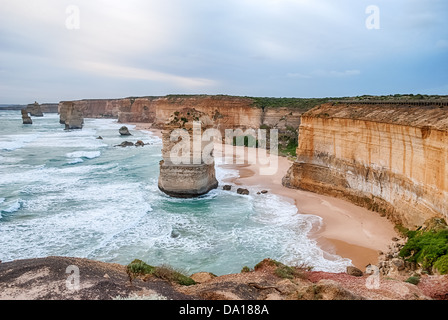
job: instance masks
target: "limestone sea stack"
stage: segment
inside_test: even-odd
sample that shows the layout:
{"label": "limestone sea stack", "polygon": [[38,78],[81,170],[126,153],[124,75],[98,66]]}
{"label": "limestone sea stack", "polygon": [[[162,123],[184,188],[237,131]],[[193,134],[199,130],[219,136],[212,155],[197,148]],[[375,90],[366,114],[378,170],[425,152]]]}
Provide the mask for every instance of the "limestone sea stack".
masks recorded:
{"label": "limestone sea stack", "polygon": [[73,102],[63,102],[60,106],[59,112],[60,114],[60,122],[61,124],[65,124],[65,130],[80,129],[82,129],[84,122],[83,116],[81,110],[75,106]]}
{"label": "limestone sea stack", "polygon": [[30,115],[36,117],[42,117],[44,116],[42,112],[41,107],[39,104],[40,103],[34,102],[36,103],[27,105],[27,109],[26,107],[27,113],[28,111]]}
{"label": "limestone sea stack", "polygon": [[160,174],[158,184],[159,189],[168,195],[173,197],[184,198],[196,197],[208,193],[209,191],[218,187],[218,182],[215,175],[215,170],[213,156],[213,139],[203,142],[201,138],[204,131],[213,127],[213,122],[206,114],[198,111],[193,108],[185,108],[178,111],[174,112],[164,126],[162,133],[163,146],[162,153],[163,160],[160,163]]}
{"label": "limestone sea stack", "polygon": [[22,118],[23,124],[32,124],[32,120],[28,114],[27,110],[25,109],[21,109]]}

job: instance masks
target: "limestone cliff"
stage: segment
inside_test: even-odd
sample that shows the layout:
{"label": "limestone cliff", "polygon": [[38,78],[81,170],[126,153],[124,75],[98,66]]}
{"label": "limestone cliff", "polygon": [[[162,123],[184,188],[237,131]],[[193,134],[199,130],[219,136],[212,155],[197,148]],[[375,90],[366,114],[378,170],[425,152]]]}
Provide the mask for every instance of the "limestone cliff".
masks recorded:
{"label": "limestone cliff", "polygon": [[211,190],[217,188],[218,182],[215,176],[214,162],[212,153],[214,148],[209,149],[209,146],[213,147],[213,140],[203,141],[202,136],[205,130],[212,128],[213,124],[210,118],[203,113],[191,108],[185,108],[178,111],[175,111],[165,124],[162,134],[163,145],[162,152],[163,159],[160,163],[160,172],[158,184],[160,190],[169,195],[175,197],[186,198],[199,196],[207,193]]}
{"label": "limestone cliff", "polygon": [[[291,127],[297,129],[300,123],[300,115],[308,109],[295,106],[287,107],[272,107],[258,106],[255,98],[218,95],[211,96],[207,95],[170,95],[162,97],[132,97],[120,99],[96,99],[71,101],[77,109],[81,111],[85,118],[117,118],[120,123],[132,123],[136,122],[151,123],[156,128],[163,128],[166,120],[176,111],[183,108],[193,108],[208,115],[215,122],[215,127],[221,130],[228,128],[236,129],[257,128],[264,125],[281,130]],[[64,102],[60,102],[59,107],[60,114]]]}
{"label": "limestone cliff", "polygon": [[297,150],[297,160],[289,170],[283,181],[284,185],[342,198],[386,215],[393,221],[408,227],[420,226],[426,219],[434,216],[448,218],[448,176],[446,170],[448,159],[448,108],[443,105],[384,104],[380,105],[365,104],[326,103],[303,114],[299,132],[299,144]]}

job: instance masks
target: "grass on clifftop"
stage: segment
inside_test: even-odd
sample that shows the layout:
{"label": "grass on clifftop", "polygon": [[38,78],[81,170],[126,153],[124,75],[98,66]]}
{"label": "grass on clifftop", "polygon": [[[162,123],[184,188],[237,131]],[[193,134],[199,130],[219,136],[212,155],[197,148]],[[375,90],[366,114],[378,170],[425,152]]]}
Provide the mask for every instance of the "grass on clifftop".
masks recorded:
{"label": "grass on clifftop", "polygon": [[139,276],[144,276],[151,275],[161,279],[187,286],[197,284],[194,280],[169,266],[160,266],[156,267],[149,265],[141,260],[136,259],[127,266],[127,272],[131,280]]}

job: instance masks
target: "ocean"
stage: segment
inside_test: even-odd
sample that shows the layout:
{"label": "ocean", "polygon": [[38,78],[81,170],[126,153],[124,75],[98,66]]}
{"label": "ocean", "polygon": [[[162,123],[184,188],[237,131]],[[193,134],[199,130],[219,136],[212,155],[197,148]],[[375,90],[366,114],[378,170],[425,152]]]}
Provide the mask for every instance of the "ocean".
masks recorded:
{"label": "ocean", "polygon": [[[132,136],[125,137],[119,136],[118,129],[123,125],[112,119],[86,119],[83,130],[64,131],[57,114],[46,114],[41,118],[32,117],[33,125],[22,125],[21,112],[0,110],[0,260],[4,262],[15,260],[52,256],[70,256],[124,264],[140,259],[152,265],[168,265],[188,273],[207,271],[219,275],[240,272],[245,265],[251,268],[265,258],[271,258],[289,265],[306,265],[322,271],[343,272],[352,261],[322,251],[309,234],[310,230],[322,224],[321,217],[299,214],[296,207],[275,194],[269,193],[259,198],[253,192],[248,196],[222,190],[223,179],[237,176],[239,171],[220,168],[217,158],[216,173],[220,186],[203,197],[191,199],[175,199],[163,194],[157,187],[162,141],[149,131],[140,131],[129,125]],[[141,140],[149,145],[142,147],[115,147],[125,140],[135,142]]]}

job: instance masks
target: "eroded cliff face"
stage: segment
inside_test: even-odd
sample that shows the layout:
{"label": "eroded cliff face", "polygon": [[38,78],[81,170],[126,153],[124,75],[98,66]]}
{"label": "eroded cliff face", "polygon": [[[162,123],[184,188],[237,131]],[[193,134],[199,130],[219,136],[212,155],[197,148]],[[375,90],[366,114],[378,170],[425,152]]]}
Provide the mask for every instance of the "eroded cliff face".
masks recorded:
{"label": "eroded cliff face", "polygon": [[446,169],[448,161],[448,108],[436,106],[333,104],[328,103],[313,109],[302,115],[302,120],[299,131],[299,144],[297,150],[297,160],[290,169],[283,182],[287,186],[329,195],[346,199],[354,203],[385,215],[393,221],[410,228],[421,225],[427,219],[434,216],[448,218],[448,177]]}
{"label": "eroded cliff face", "polygon": [[[262,108],[255,106],[255,101],[251,98],[228,96],[184,96],[147,97],[112,99],[86,100],[72,101],[76,109],[80,110],[85,118],[117,118],[120,123],[151,123],[154,128],[163,128],[166,121],[173,113],[182,108],[193,108],[208,115],[214,122],[215,127],[222,131],[226,129],[237,129],[258,128],[263,125],[282,130],[289,128],[297,129],[300,123],[300,115],[305,111],[292,108]],[[64,102],[60,102],[59,107],[59,114]]]}

